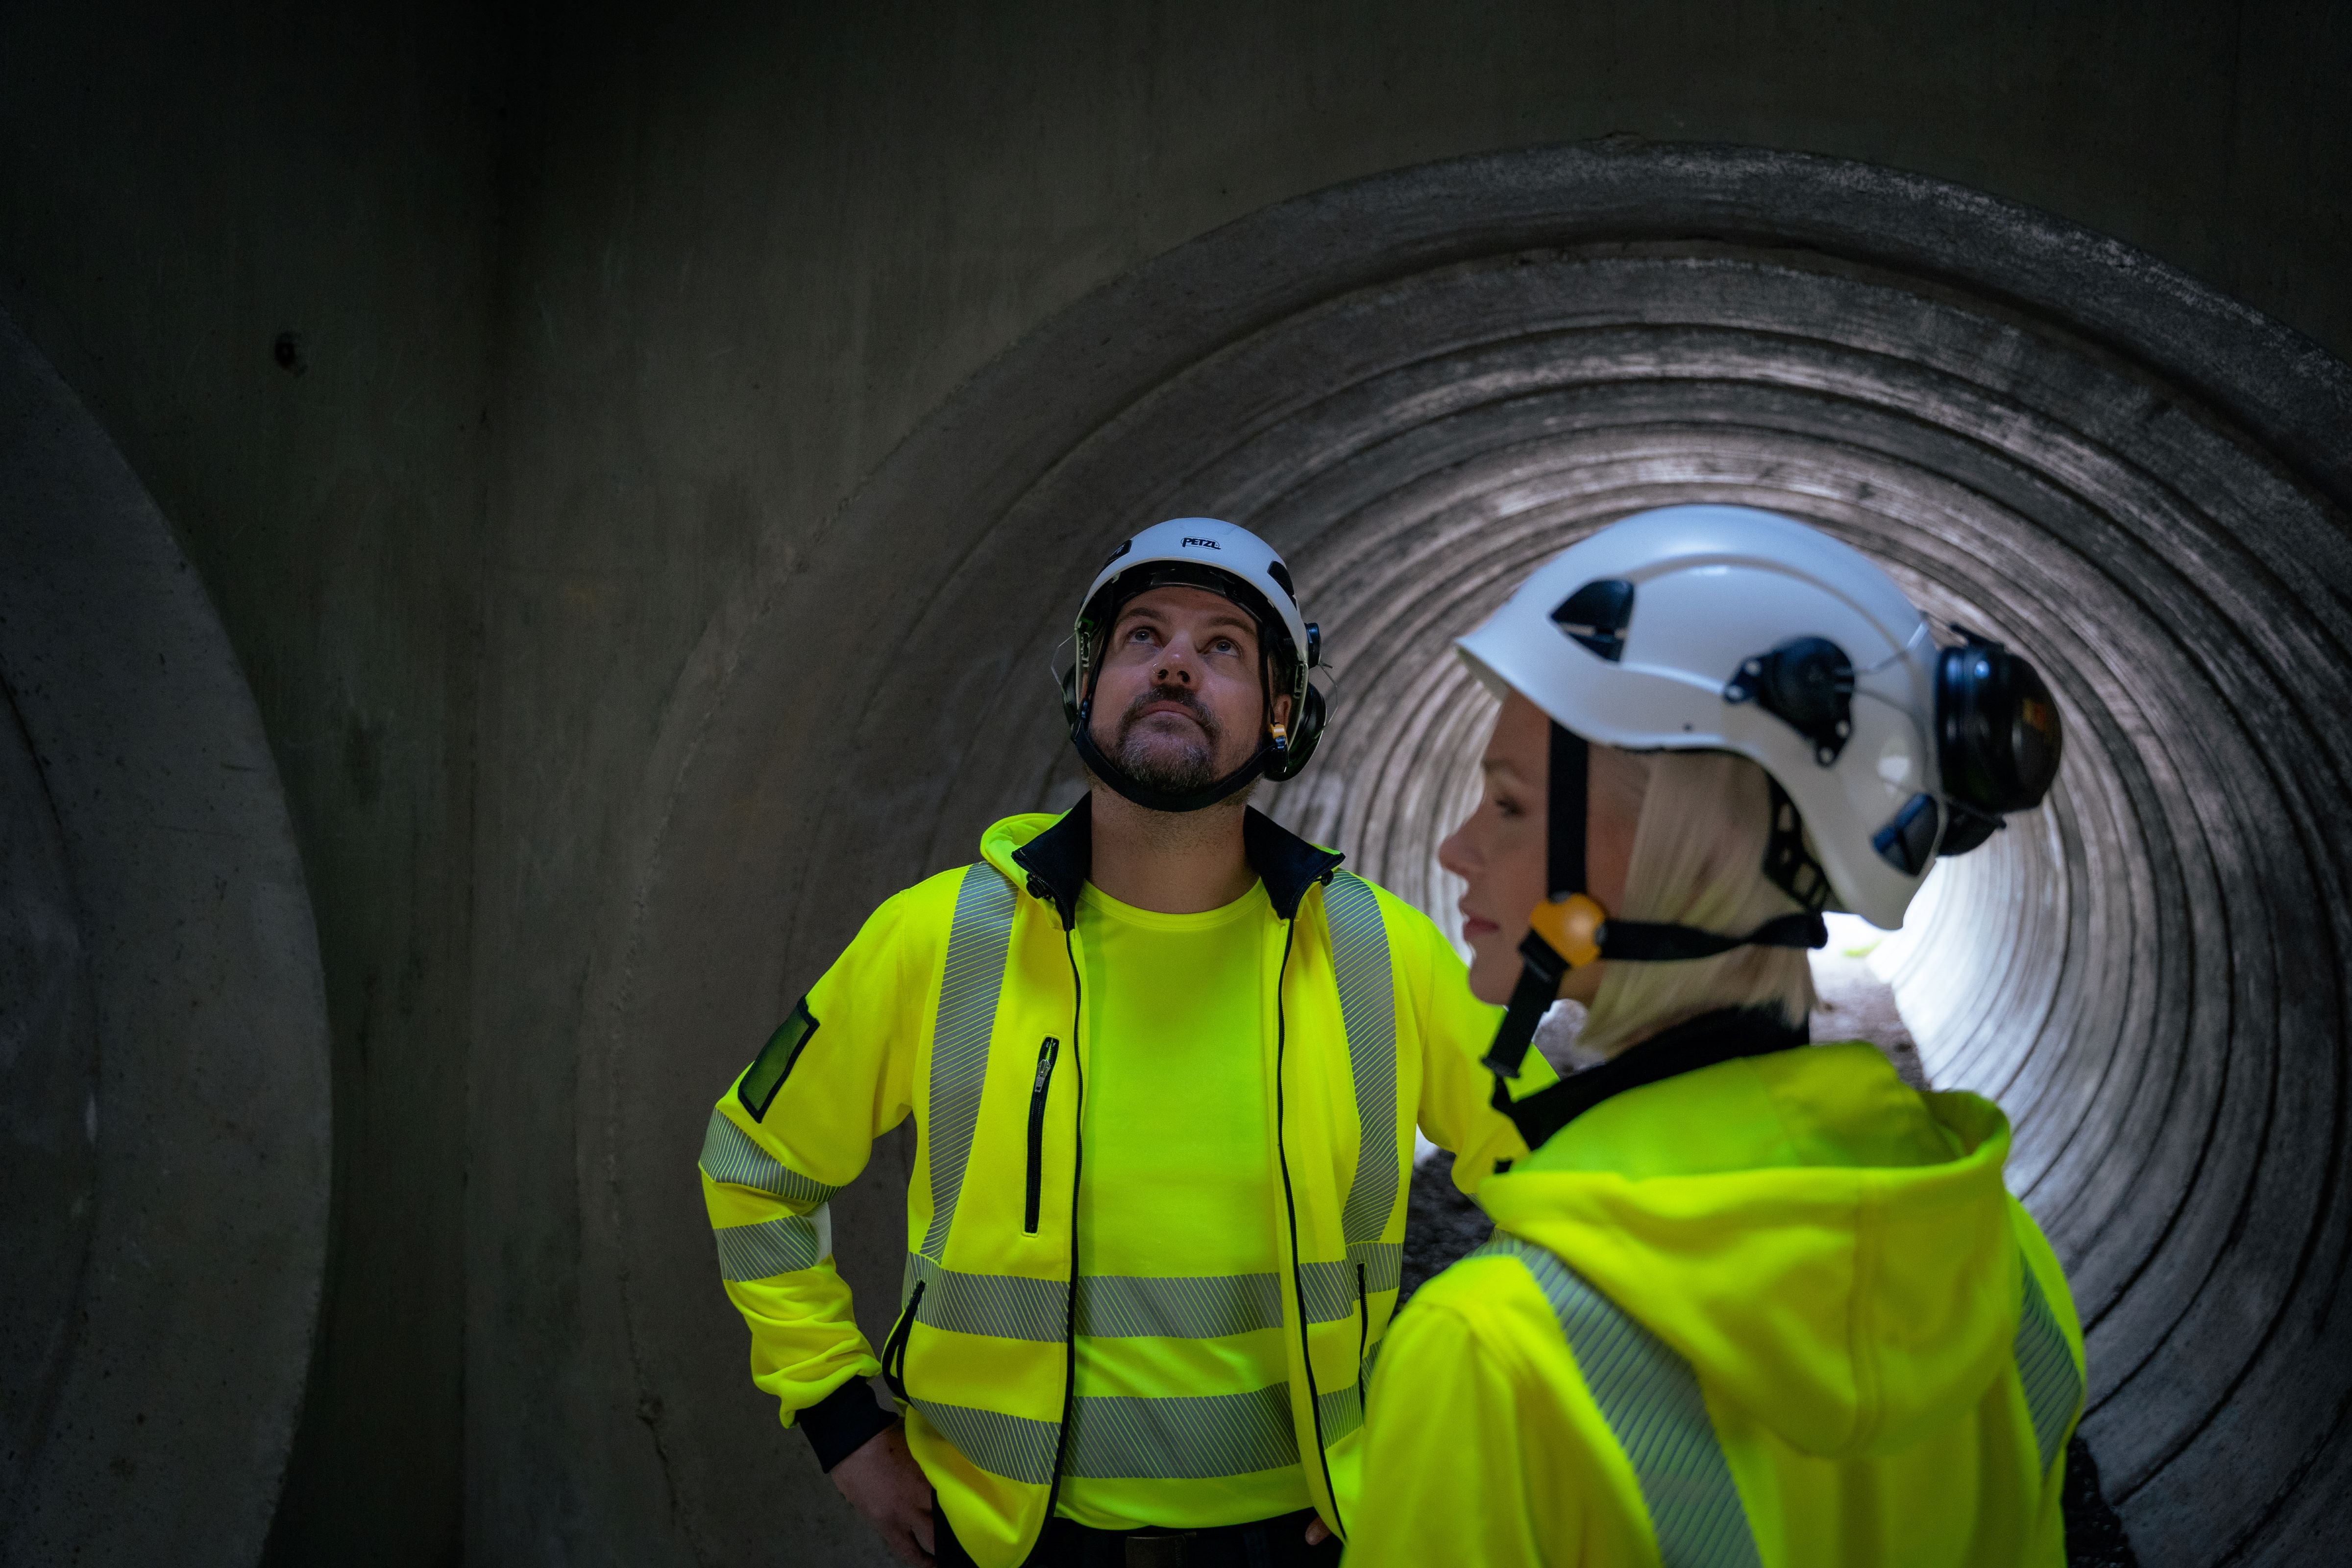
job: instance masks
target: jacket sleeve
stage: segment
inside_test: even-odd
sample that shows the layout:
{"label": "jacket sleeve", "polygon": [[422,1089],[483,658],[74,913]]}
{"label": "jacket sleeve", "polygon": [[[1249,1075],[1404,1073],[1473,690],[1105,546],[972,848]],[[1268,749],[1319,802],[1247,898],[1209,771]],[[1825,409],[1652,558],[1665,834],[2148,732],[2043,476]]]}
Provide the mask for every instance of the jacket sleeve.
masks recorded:
{"label": "jacket sleeve", "polygon": [[724,1288],[751,1331],[753,1382],[780,1401],[785,1425],[801,1424],[826,1470],[892,1422],[865,1383],[880,1366],[856,1322],[850,1289],[835,1267],[829,1202],[865,1169],[874,1141],[910,1113],[914,1059],[932,970],[915,905],[920,888],[883,904],[711,1112],[699,1166]]}
{"label": "jacket sleeve", "polygon": [[[1432,921],[1401,903],[1390,924],[1404,937],[1407,984],[1413,994],[1423,1060],[1419,1126],[1426,1138],[1454,1154],[1454,1182],[1470,1194],[1498,1161],[1516,1161],[1529,1152],[1514,1125],[1491,1104],[1494,1078],[1482,1064],[1505,1009],[1478,1001],[1469,991],[1467,967]],[[1517,1096],[1556,1081],[1557,1076],[1539,1054],[1531,1051],[1514,1085]]]}
{"label": "jacket sleeve", "polygon": [[[1440,1563],[1457,1568],[1559,1568],[1585,1559],[1577,1546],[1580,1496],[1548,1455],[1539,1476],[1529,1474],[1517,1378],[1475,1336],[1461,1316],[1444,1306],[1419,1303],[1401,1314],[1384,1343],[1369,1400],[1361,1499],[1349,1518],[1345,1568],[1418,1568]],[[1531,1503],[1539,1486],[1551,1518],[1538,1520]]]}

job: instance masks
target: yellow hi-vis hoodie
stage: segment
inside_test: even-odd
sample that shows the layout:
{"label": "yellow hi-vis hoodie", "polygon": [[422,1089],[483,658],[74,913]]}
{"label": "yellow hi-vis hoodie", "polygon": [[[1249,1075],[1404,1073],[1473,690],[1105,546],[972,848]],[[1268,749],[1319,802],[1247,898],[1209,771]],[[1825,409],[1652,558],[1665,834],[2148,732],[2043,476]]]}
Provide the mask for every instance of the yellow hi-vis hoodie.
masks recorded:
{"label": "yellow hi-vis hoodie", "polygon": [[[982,1568],[1013,1568],[1037,1541],[1068,1459],[1092,1448],[1186,1463],[1188,1441],[1244,1445],[1299,1465],[1320,1517],[1343,1535],[1356,1495],[1364,1378],[1395,1303],[1415,1125],[1457,1153],[1456,1180],[1469,1192],[1497,1160],[1526,1153],[1516,1129],[1488,1104],[1490,1079],[1478,1063],[1499,1015],[1470,995],[1461,960],[1426,918],[1253,810],[1244,817],[1244,848],[1267,893],[1260,933],[1260,1052],[1274,1125],[1265,1152],[1278,1212],[1228,1216],[1274,1233],[1276,1274],[1213,1279],[1120,1277],[1119,1310],[1160,1319],[1282,1331],[1288,1376],[1275,1402],[1195,1397],[1178,1385],[1131,1399],[1080,1399],[1073,1390],[1072,1329],[1113,1305],[1082,1292],[1074,1220],[1090,1040],[1078,985],[1087,968],[1074,910],[1090,864],[1090,813],[1085,802],[1059,819],[1038,814],[1000,820],[982,837],[982,862],[936,876],[887,900],[714,1110],[699,1165],[727,1290],[751,1331],[754,1384],[780,1399],[785,1421],[844,1431],[835,1452],[869,1435],[875,1407],[861,1381],[879,1371],[907,1409],[908,1438],[962,1543]],[[912,1114],[919,1138],[907,1195],[908,1252],[898,1319],[878,1356],[860,1333],[833,1258],[828,1199],[864,1170],[874,1140]]]}
{"label": "yellow hi-vis hoodie", "polygon": [[2059,1565],[2065,1560],[2059,1508],[2065,1444],[2082,1408],[2083,1339],[2059,1264],[2038,1227],[2001,1184],[2010,1130],[1997,1107],[1970,1094],[1914,1092],[1868,1044],[1846,1042],[1731,1060],[1622,1093],[1591,1109],[1476,1195],[1497,1224],[1495,1239],[1419,1291],[1391,1333],[1370,1396],[1364,1496],[1346,1557],[1350,1568],[1401,1564],[1818,1568]]}

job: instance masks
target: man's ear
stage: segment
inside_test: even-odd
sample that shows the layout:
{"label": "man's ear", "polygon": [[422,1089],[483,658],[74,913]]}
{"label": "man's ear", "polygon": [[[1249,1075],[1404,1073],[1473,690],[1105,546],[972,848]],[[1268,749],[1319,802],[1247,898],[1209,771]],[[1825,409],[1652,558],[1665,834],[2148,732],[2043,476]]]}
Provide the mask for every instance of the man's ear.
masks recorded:
{"label": "man's ear", "polygon": [[1292,704],[1291,697],[1285,694],[1274,697],[1272,717],[1273,722],[1287,727],[1290,721]]}

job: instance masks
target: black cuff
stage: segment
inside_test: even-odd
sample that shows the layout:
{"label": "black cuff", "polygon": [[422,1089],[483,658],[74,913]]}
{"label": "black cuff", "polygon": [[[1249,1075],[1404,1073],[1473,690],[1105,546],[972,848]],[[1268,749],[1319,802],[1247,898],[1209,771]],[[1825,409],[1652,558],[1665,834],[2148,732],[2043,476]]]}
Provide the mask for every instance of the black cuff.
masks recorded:
{"label": "black cuff", "polygon": [[881,1408],[865,1379],[853,1377],[815,1405],[799,1411],[796,1423],[807,1436],[822,1470],[827,1473],[876,1436],[898,1423],[898,1415]]}

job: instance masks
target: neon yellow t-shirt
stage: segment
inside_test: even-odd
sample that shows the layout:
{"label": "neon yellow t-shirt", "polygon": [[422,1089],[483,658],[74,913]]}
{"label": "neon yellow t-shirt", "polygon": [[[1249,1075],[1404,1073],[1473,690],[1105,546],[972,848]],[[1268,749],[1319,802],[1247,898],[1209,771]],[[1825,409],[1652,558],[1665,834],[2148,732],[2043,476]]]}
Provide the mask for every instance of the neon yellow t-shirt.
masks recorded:
{"label": "neon yellow t-shirt", "polygon": [[1261,885],[1223,909],[1190,916],[1160,914],[1128,907],[1088,885],[1077,910],[1089,1044],[1077,1211],[1079,1279],[1076,1404],[1056,1511],[1091,1528],[1207,1527],[1275,1517],[1311,1506],[1289,1422],[1276,1238],[1280,1207],[1271,1175],[1272,1110],[1265,1088],[1260,964],[1266,898]]}

